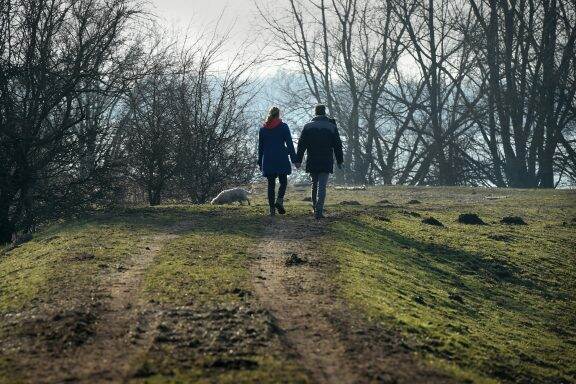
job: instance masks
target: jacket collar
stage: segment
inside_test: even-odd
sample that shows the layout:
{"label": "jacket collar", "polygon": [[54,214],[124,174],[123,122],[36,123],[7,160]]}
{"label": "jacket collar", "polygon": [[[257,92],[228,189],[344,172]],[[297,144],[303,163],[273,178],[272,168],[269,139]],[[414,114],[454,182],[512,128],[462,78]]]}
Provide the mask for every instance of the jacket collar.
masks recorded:
{"label": "jacket collar", "polygon": [[313,116],[312,121],[327,121],[329,120],[327,116],[325,115],[318,115],[314,117]]}
{"label": "jacket collar", "polygon": [[276,118],[274,119],[268,123],[265,122],[263,126],[265,128],[269,129],[273,129],[281,125],[282,124],[282,120],[280,118]]}

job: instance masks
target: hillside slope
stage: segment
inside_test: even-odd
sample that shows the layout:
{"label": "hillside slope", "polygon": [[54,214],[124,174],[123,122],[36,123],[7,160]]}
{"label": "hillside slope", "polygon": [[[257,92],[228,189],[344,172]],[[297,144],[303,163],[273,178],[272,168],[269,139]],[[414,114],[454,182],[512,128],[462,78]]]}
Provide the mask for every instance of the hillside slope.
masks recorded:
{"label": "hillside slope", "polygon": [[[359,191],[329,190],[328,220],[317,222],[310,220],[305,188],[289,188],[286,217],[266,218],[262,190],[251,207],[171,206],[106,212],[49,226],[38,233],[32,241],[0,254],[0,382],[283,382],[290,383],[321,382],[520,382],[541,383],[576,382],[576,194],[570,191],[496,190],[464,188],[371,188]],[[461,213],[476,213],[486,225],[469,225],[456,221]],[[528,225],[501,224],[503,216],[520,216]],[[432,216],[444,226],[422,223]]]}

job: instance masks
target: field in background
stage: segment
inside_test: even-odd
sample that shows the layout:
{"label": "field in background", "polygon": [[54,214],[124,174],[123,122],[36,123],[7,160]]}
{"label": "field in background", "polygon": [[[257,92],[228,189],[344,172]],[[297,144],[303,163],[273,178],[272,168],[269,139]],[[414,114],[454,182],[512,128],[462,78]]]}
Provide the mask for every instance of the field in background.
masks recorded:
{"label": "field in background", "polygon": [[[329,189],[325,230],[315,246],[324,259],[335,264],[329,276],[347,306],[387,332],[401,334],[403,346],[431,366],[463,382],[576,382],[576,193],[572,191],[453,188],[382,187],[351,191]],[[0,256],[0,382],[33,381],[36,368],[47,378],[64,379],[85,373],[69,367],[69,377],[49,369],[55,361],[70,359],[78,350],[90,346],[99,335],[99,319],[107,313],[111,299],[105,283],[131,269],[131,261],[145,251],[151,238],[157,239],[159,249],[145,269],[134,295],[133,321],[128,337],[139,341],[154,333],[146,350],[127,362],[125,374],[135,381],[166,382],[177,380],[217,380],[227,382],[306,382],[311,379],[285,347],[270,315],[261,309],[254,292],[255,277],[249,271],[255,260],[254,249],[270,219],[263,216],[266,209],[263,185],[257,185],[252,207],[173,206],[108,212],[46,227],[31,241]],[[309,218],[308,188],[288,187],[288,217],[306,223]],[[487,225],[467,225],[456,222],[461,213],[476,213]],[[505,216],[521,216],[528,225],[507,225],[499,222]],[[439,220],[443,228],[422,223],[429,216]],[[176,237],[170,228],[180,222]]]}

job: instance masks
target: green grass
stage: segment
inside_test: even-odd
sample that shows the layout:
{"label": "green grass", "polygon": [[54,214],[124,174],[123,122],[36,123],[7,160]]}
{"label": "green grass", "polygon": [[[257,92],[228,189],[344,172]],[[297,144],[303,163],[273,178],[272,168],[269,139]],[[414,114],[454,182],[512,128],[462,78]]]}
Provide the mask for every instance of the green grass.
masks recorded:
{"label": "green grass", "polygon": [[[327,232],[318,248],[340,262],[333,277],[343,298],[373,321],[404,336],[406,343],[431,365],[465,382],[522,382],[551,383],[576,382],[576,225],[576,193],[568,191],[514,190],[491,190],[480,188],[433,188],[387,187],[356,191],[329,191],[327,211],[336,217],[327,222]],[[132,256],[141,253],[149,237],[169,233],[173,224],[187,221],[191,225],[175,239],[167,239],[144,277],[142,299],[163,309],[190,307],[201,312],[222,308],[257,308],[250,273],[253,251],[266,225],[264,193],[258,193],[252,207],[175,206],[119,210],[52,225],[38,232],[33,240],[0,256],[0,314],[27,311],[42,303],[71,305],[88,302],[103,275]],[[151,383],[193,382],[307,382],[306,375],[273,344],[255,344],[240,352],[242,358],[256,363],[256,368],[229,370],[210,367],[212,361],[238,357],[238,351],[216,351],[186,356],[185,364],[163,344],[155,354],[144,355],[139,363],[153,374],[135,381]],[[308,204],[302,201],[308,190],[289,188],[289,216],[308,215]],[[477,212],[489,226],[466,226],[456,222],[459,213]],[[505,215],[523,216],[529,226],[505,226],[498,222]],[[18,379],[9,361],[0,356],[0,378]],[[422,224],[411,212],[435,217],[447,227],[439,228]],[[255,312],[256,325],[266,330],[265,317]],[[361,206],[339,206],[342,200],[358,200]],[[384,198],[398,207],[386,208],[375,204]],[[94,255],[82,262],[75,259],[80,254]],[[421,204],[406,204],[410,199],[419,199]],[[488,195],[507,197],[488,201]]]}
{"label": "green grass", "polygon": [[[164,244],[144,277],[142,298],[166,309],[189,305],[200,311],[209,311],[216,307],[253,305],[252,285],[249,269],[251,261],[250,252],[262,230],[262,214],[258,208],[195,206],[169,206],[165,207],[131,209],[94,215],[81,219],[53,225],[40,231],[33,240],[0,256],[0,314],[28,310],[40,303],[69,306],[88,303],[102,276],[132,256],[140,253],[147,244],[146,239],[172,232],[175,224],[184,222],[188,228],[176,238],[164,240]],[[210,367],[208,362],[228,357],[228,351],[223,351],[207,356],[187,356],[189,362],[184,366],[167,349],[161,362],[150,356],[144,356],[139,363],[158,373],[139,381],[156,383],[177,382],[284,382],[291,383],[306,382],[306,378],[292,362],[277,350],[266,350],[267,346],[252,349],[243,358],[257,363],[257,369],[224,370]],[[5,376],[9,382],[18,381],[18,372],[11,370],[11,364],[0,356],[0,383]],[[77,256],[84,254],[94,255],[82,261],[75,261]],[[0,327],[0,338],[2,330],[7,331],[7,327]],[[243,298],[239,292],[248,294]]]}
{"label": "green grass", "polygon": [[[212,311],[216,308],[240,308],[253,305],[253,288],[249,269],[252,261],[252,251],[262,232],[264,223],[261,210],[257,208],[211,208],[219,214],[209,215],[194,215],[191,228],[177,239],[168,243],[157,256],[154,264],[149,270],[144,281],[144,297],[163,306],[191,306],[200,313]],[[234,344],[234,351],[215,352],[211,350],[207,353],[187,356],[193,363],[191,369],[181,369],[178,354],[169,346],[160,346],[162,353],[147,357],[141,364],[148,370],[157,373],[141,381],[148,383],[186,382],[205,383],[217,382],[222,383],[298,383],[307,382],[306,376],[295,363],[279,352],[278,346],[256,346],[250,342]],[[255,368],[229,370],[212,367],[211,363],[218,360],[234,360],[239,358],[256,363]],[[232,322],[226,326],[243,332],[243,326]],[[191,208],[191,213],[202,208]]]}
{"label": "green grass", "polygon": [[[496,191],[511,196],[494,202],[481,198],[471,189],[453,189],[451,194],[422,193],[424,189],[408,190],[407,195],[420,194],[421,204],[394,209],[371,206],[351,209],[349,219],[334,221],[326,243],[341,263],[337,280],[346,299],[363,310],[373,319],[401,332],[432,363],[459,376],[469,375],[477,382],[488,379],[508,381],[573,382],[576,374],[576,294],[574,283],[576,279],[574,227],[561,223],[576,215],[573,193],[557,191]],[[456,223],[455,219],[463,212],[476,212],[491,226],[473,226]],[[421,219],[405,214],[404,210],[415,211],[425,216],[433,215],[448,227],[439,228],[421,224]],[[506,226],[498,223],[501,217],[508,214],[520,215],[530,222],[528,226]],[[406,196],[381,193],[379,197],[364,195],[364,201],[386,196],[395,204],[407,201]],[[494,234],[509,236],[509,242],[492,240],[489,236]],[[379,220],[375,216],[388,216],[390,222]]]}
{"label": "green grass", "polygon": [[238,295],[233,292],[251,290],[249,271],[249,251],[254,245],[261,231],[261,215],[257,215],[252,211],[240,211],[230,207],[225,214],[205,217],[195,216],[190,229],[181,237],[168,243],[157,257],[156,261],[145,277],[145,293],[148,298],[164,304],[184,305],[192,301],[195,304],[237,302]]}
{"label": "green grass", "polygon": [[[113,267],[134,253],[139,251],[138,241],[141,237],[151,232],[150,229],[128,221],[124,222],[119,217],[112,220],[83,220],[74,223],[51,226],[31,241],[0,257],[0,312],[23,310],[38,301],[53,301],[66,297],[74,292],[85,292],[97,282],[100,267]],[[77,256],[87,254],[95,256],[85,261],[76,261]]]}

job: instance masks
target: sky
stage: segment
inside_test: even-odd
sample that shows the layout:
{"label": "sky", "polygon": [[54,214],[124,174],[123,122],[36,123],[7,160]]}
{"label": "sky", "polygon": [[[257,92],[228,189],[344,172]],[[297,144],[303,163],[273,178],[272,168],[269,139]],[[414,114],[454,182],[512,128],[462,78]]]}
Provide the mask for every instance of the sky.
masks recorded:
{"label": "sky", "polygon": [[152,6],[157,15],[163,19],[167,25],[179,25],[185,27],[190,23],[196,26],[208,25],[215,22],[219,18],[222,13],[225,25],[235,24],[235,28],[238,32],[238,35],[247,34],[251,28],[250,20],[256,11],[252,0],[151,0]]}
{"label": "sky", "polygon": [[[253,0],[149,0],[153,11],[159,17],[160,23],[170,30],[179,31],[189,30],[191,35],[199,34],[205,31],[212,31],[219,21],[221,29],[231,28],[230,47],[237,48],[247,46],[246,42],[250,42],[248,54],[258,55],[262,47],[259,43],[259,33],[258,12]],[[235,49],[229,49],[228,51],[231,56],[235,54]],[[268,72],[274,72],[274,68],[268,68]],[[272,0],[257,0],[261,3]]]}

